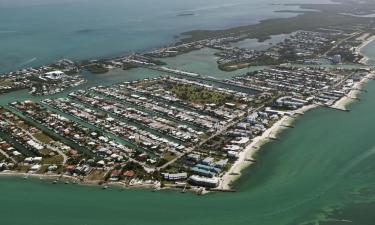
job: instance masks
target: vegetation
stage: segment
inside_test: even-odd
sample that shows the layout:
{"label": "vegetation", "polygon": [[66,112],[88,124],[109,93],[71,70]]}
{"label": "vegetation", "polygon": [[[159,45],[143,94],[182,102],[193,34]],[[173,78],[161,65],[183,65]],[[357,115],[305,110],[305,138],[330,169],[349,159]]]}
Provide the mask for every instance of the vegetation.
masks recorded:
{"label": "vegetation", "polygon": [[281,63],[281,62],[272,58],[268,56],[263,56],[265,57],[260,57],[256,59],[250,61],[238,62],[234,62],[223,64],[219,64],[218,67],[220,70],[230,72],[230,71],[234,71],[240,69],[246,68],[252,66],[260,66],[273,65],[277,65]]}
{"label": "vegetation", "polygon": [[13,85],[13,81],[9,79],[0,79],[0,86],[7,86],[11,87]]}
{"label": "vegetation", "polygon": [[136,64],[128,62],[124,62],[126,63],[123,63],[123,70],[129,70],[134,68],[138,68],[138,66]]}
{"label": "vegetation", "polygon": [[152,58],[148,58],[148,60],[149,62],[159,66],[163,66],[168,64],[163,61]]}
{"label": "vegetation", "polygon": [[93,63],[95,64],[90,64],[85,66],[84,68],[91,72],[91,73],[98,74],[103,74],[108,72],[110,70],[107,68],[102,64]]}
{"label": "vegetation", "polygon": [[108,172],[104,170],[100,170],[96,169],[94,171],[93,169],[90,173],[86,178],[87,180],[94,181],[98,181],[103,180],[103,179],[107,173]]}
{"label": "vegetation", "polygon": [[340,26],[344,25],[347,26],[351,25],[364,24],[371,22],[370,18],[356,17],[329,13],[317,12],[304,12],[306,13],[290,18],[281,18],[264,20],[257,24],[221,30],[195,30],[181,34],[189,37],[182,39],[182,42],[191,42],[209,38],[213,38],[233,36],[244,36],[244,38],[256,38],[262,41],[268,39],[271,35],[275,35],[285,33],[291,33],[300,30],[310,30],[312,31],[320,29],[322,27]]}
{"label": "vegetation", "polygon": [[227,94],[216,91],[212,91],[204,88],[192,85],[182,84],[178,84],[173,86],[170,90],[173,93],[179,98],[185,101],[186,101],[198,104],[206,104],[213,103],[219,105],[221,105],[227,102],[233,102],[233,96],[227,95]]}
{"label": "vegetation", "polygon": [[51,142],[52,140],[53,142],[53,139],[47,135],[42,132],[38,132],[40,133],[37,133],[33,135],[36,139],[42,143],[47,144]]}

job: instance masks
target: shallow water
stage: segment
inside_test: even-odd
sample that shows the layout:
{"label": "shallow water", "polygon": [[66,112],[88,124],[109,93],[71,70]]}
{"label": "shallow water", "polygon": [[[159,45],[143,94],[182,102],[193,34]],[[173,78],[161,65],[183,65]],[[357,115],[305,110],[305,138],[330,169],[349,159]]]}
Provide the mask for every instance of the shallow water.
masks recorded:
{"label": "shallow water", "polygon": [[[149,0],[132,1],[128,0],[64,0],[60,1],[54,0],[0,0],[0,73],[17,69],[49,63],[62,58],[70,58],[75,60],[115,56],[129,52],[145,50],[169,43],[174,40],[175,35],[195,29],[220,29],[230,27],[258,23],[261,19],[288,17],[296,15],[291,13],[276,13],[275,10],[292,9],[299,8],[295,6],[271,5],[275,0],[211,0],[201,1],[197,0],[185,1],[161,0],[151,5]],[[308,0],[283,0],[283,2],[308,2]],[[178,16],[185,13],[194,14],[191,16]]]}

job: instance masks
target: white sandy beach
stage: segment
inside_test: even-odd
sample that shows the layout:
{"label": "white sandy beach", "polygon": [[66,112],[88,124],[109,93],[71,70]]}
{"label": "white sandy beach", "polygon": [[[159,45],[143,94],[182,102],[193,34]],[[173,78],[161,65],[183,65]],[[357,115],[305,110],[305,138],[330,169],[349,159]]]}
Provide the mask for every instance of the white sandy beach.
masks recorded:
{"label": "white sandy beach", "polygon": [[374,73],[370,73],[365,77],[363,77],[361,81],[354,84],[354,85],[349,93],[345,96],[336,102],[333,106],[335,108],[346,110],[348,108],[346,108],[351,102],[355,101],[354,98],[357,98],[363,85],[375,76],[375,74]]}
{"label": "white sandy beach", "polygon": [[[230,189],[230,184],[241,176],[241,171],[245,168],[255,163],[246,159],[251,159],[260,148],[264,144],[269,140],[269,137],[275,137],[276,134],[282,130],[285,129],[285,125],[289,125],[293,122],[294,118],[284,116],[278,121],[270,128],[265,131],[261,136],[255,137],[249,145],[240,154],[238,159],[227,173],[222,177],[220,185],[218,189]],[[360,82],[355,83],[351,90],[348,94],[347,97],[345,96],[336,102],[333,106],[335,108],[343,109],[345,110],[348,104],[350,104],[353,100],[353,98],[356,98],[364,84],[375,77],[375,73],[373,72],[362,78]],[[318,106],[319,105],[312,104],[295,111],[290,111],[295,115],[302,114],[307,111]],[[375,41],[375,35],[374,38]]]}
{"label": "white sandy beach", "polygon": [[[284,129],[286,125],[290,125],[295,118],[288,116],[283,116],[280,120],[276,122],[273,126],[268,129],[260,136],[255,137],[251,142],[245,149],[245,150],[240,153],[239,157],[229,171],[225,173],[221,180],[220,187],[219,185],[218,189],[230,189],[230,184],[241,176],[241,171],[245,168],[255,163],[246,159],[251,159],[260,148],[261,146],[269,141],[269,137],[275,137],[278,133]],[[305,112],[318,106],[318,105],[313,104],[304,107],[295,111],[291,111],[289,112],[295,115],[302,114]]]}
{"label": "white sandy beach", "polygon": [[364,41],[361,45],[356,48],[355,53],[359,55],[361,55],[364,57],[358,62],[361,64],[367,65],[367,64],[369,60],[369,58],[365,56],[361,53],[362,49],[368,45],[370,43],[375,40],[375,35],[369,36],[369,35],[364,39],[367,39],[362,41]]}

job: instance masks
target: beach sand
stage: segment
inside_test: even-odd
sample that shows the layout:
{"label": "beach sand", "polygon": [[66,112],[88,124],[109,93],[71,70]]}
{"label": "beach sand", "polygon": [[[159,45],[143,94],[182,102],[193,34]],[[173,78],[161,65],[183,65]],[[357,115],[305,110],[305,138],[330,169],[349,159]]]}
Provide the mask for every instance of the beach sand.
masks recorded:
{"label": "beach sand", "polygon": [[[221,182],[218,189],[224,189],[228,190],[231,189],[230,185],[241,176],[241,171],[246,168],[252,165],[255,161],[250,161],[246,159],[253,159],[253,157],[258,150],[260,150],[260,147],[269,141],[269,137],[274,137],[281,131],[286,128],[285,126],[289,125],[294,121],[295,117],[284,116],[273,125],[273,126],[268,129],[260,136],[255,137],[247,147],[240,154],[238,159],[233,165],[229,171],[227,171],[221,179]],[[317,107],[318,105],[313,104],[311,105],[305,106],[300,109],[293,111],[289,112],[295,116],[301,114],[309,110]]]}
{"label": "beach sand", "polygon": [[370,43],[375,40],[375,35],[370,36],[369,34],[366,39],[367,40],[362,40],[364,41],[361,45],[356,48],[355,53],[359,55],[362,55],[363,57],[359,62],[360,64],[367,65],[367,64],[370,59],[362,54],[361,52],[364,47],[365,47]]}
{"label": "beach sand", "polygon": [[[280,120],[275,123],[272,127],[268,129],[260,136],[255,137],[249,145],[240,154],[238,159],[231,168],[221,179],[220,185],[218,189],[231,189],[230,185],[237,179],[241,176],[241,171],[255,162],[252,160],[250,161],[246,159],[253,159],[253,157],[258,150],[260,150],[260,147],[269,141],[269,137],[274,137],[285,128],[285,126],[289,125],[294,122],[295,117],[283,116]],[[360,90],[364,84],[375,77],[375,72],[372,72],[353,85],[352,90],[345,96],[336,102],[332,107],[346,110],[347,105],[354,101],[353,98],[356,98],[360,92]],[[303,107],[295,111],[290,111],[291,114],[297,115],[302,114],[306,112],[311,109],[318,107],[320,105],[314,104]],[[375,35],[374,38],[375,41]]]}
{"label": "beach sand", "polygon": [[358,97],[358,96],[361,91],[360,91],[365,83],[369,81],[369,79],[370,79],[374,78],[375,74],[375,73],[371,73],[369,74],[361,79],[362,80],[354,84],[350,92],[345,96],[336,102],[332,107],[344,110],[348,110],[347,109],[346,107],[352,102],[356,100],[353,100]]}

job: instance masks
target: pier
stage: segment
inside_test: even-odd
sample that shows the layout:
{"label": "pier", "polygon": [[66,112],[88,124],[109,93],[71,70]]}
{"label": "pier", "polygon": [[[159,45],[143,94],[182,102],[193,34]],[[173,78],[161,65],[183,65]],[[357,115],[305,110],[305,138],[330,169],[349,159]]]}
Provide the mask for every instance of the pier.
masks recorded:
{"label": "pier", "polygon": [[367,93],[368,91],[364,89],[357,88],[353,88],[353,90],[360,92],[362,92]]}
{"label": "pier", "polygon": [[231,192],[232,193],[237,191],[233,189],[210,189],[210,191],[219,192]]}
{"label": "pier", "polygon": [[270,140],[276,141],[279,140],[278,138],[274,137],[266,137]]}
{"label": "pier", "polygon": [[353,100],[362,101],[357,97],[352,97],[348,95],[344,96],[346,97]]}
{"label": "pier", "polygon": [[256,160],[252,158],[246,158],[245,161],[252,162],[254,162],[255,164]]}
{"label": "pier", "polygon": [[336,110],[346,112],[350,112],[350,110],[349,109],[345,109],[332,106],[324,106],[324,107]]}

